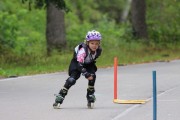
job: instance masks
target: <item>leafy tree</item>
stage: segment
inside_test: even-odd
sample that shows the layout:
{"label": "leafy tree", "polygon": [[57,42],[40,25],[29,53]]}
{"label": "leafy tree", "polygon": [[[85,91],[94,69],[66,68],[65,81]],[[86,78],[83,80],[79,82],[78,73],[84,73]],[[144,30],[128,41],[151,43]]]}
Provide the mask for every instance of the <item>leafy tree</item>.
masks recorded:
{"label": "leafy tree", "polygon": [[68,0],[67,3],[68,5],[68,2],[73,10],[73,14],[74,12],[78,17],[81,23],[84,23],[86,21],[91,23],[95,23],[96,22],[102,18],[102,14],[98,11],[98,6],[99,6],[97,2],[95,1],[97,0],[86,0],[88,1],[81,0],[78,0],[74,1],[70,1],[70,4]]}
{"label": "leafy tree", "polygon": [[149,36],[154,42],[159,43],[164,45],[162,46],[166,46],[165,44],[169,43],[173,43],[178,44],[176,43],[180,41],[179,37],[180,39],[180,13],[179,15],[180,7],[180,3],[178,0],[174,0],[170,1],[164,0],[159,1],[155,0],[147,0],[148,5],[147,8],[147,22],[148,26]]}
{"label": "leafy tree", "polygon": [[64,48],[66,47],[65,31],[64,18],[64,10],[67,11],[68,11],[64,0],[22,0],[23,3],[28,2],[30,11],[33,4],[35,8],[47,8],[47,15],[46,19],[47,23],[46,28],[46,32],[47,50],[47,54],[50,55],[52,53],[53,49],[57,49],[59,51]]}
{"label": "leafy tree", "polygon": [[146,22],[145,16],[146,14],[146,5],[145,0],[127,0],[129,1],[115,0],[111,1],[107,0],[97,0],[97,2],[99,5],[98,9],[102,12],[102,13],[107,14],[108,18],[116,21],[117,24],[121,23],[122,21],[126,21],[128,16],[129,12],[131,13],[130,16],[131,25],[133,30],[133,35],[138,38],[147,39],[148,37]]}
{"label": "leafy tree", "polygon": [[98,10],[102,12],[102,13],[107,15],[109,19],[114,20],[117,22],[115,23],[120,23],[122,20],[122,14],[125,2],[126,1],[118,0],[102,0],[104,1],[100,0],[96,0],[93,2],[98,4]]}

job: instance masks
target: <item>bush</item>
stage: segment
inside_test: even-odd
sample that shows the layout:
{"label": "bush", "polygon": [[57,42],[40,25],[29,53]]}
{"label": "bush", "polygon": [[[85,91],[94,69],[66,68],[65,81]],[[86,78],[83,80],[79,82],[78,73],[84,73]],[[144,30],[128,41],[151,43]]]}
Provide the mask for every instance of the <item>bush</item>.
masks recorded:
{"label": "bush", "polygon": [[16,45],[17,33],[18,29],[17,20],[18,22],[16,15],[12,14],[10,14],[7,12],[1,12],[0,10],[0,32],[1,30],[0,35],[0,51],[1,55],[4,55],[13,50],[13,47],[14,49]]}
{"label": "bush", "polygon": [[173,43],[175,44],[180,41],[180,32],[179,27],[180,29],[180,23],[179,18],[180,18],[179,14],[179,10],[176,8],[180,8],[179,7],[178,1],[175,0],[171,1],[161,0],[163,1],[149,0],[148,0],[147,5],[148,3],[147,13],[147,17],[148,31],[150,39],[154,42],[163,45],[167,43]]}

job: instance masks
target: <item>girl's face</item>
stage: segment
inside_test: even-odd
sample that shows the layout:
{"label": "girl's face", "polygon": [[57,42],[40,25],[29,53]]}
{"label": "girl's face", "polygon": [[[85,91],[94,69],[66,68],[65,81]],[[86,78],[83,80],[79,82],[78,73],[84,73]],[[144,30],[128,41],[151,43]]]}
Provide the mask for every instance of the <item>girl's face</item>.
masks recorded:
{"label": "girl's face", "polygon": [[92,40],[88,42],[89,47],[91,50],[92,51],[96,51],[98,48],[100,44],[100,41],[96,40]]}

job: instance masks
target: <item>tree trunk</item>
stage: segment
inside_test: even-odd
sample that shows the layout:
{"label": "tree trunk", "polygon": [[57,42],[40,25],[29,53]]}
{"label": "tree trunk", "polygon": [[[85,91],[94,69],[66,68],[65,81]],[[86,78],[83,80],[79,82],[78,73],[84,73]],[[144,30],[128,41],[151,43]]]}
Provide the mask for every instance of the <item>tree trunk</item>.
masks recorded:
{"label": "tree trunk", "polygon": [[132,0],[131,9],[131,18],[133,30],[134,30],[133,33],[134,36],[141,39],[147,39],[148,37],[147,29],[146,20],[146,5],[145,0]]}
{"label": "tree trunk", "polygon": [[65,15],[64,11],[57,8],[56,8],[54,4],[50,3],[49,3],[47,7],[47,19],[46,17],[47,21],[46,32],[47,50],[47,54],[50,55],[53,49],[55,49],[59,51],[60,51],[64,48],[66,47],[65,30],[65,28],[64,13]]}

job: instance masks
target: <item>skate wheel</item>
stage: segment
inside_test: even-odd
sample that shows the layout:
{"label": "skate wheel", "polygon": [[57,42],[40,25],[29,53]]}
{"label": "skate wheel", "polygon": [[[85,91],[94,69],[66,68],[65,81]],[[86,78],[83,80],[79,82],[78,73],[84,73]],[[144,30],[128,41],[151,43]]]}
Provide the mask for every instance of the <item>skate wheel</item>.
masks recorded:
{"label": "skate wheel", "polygon": [[89,109],[93,109],[94,107],[94,103],[88,102],[87,106]]}
{"label": "skate wheel", "polygon": [[54,103],[53,105],[54,109],[60,109],[60,105],[62,104],[59,103]]}

